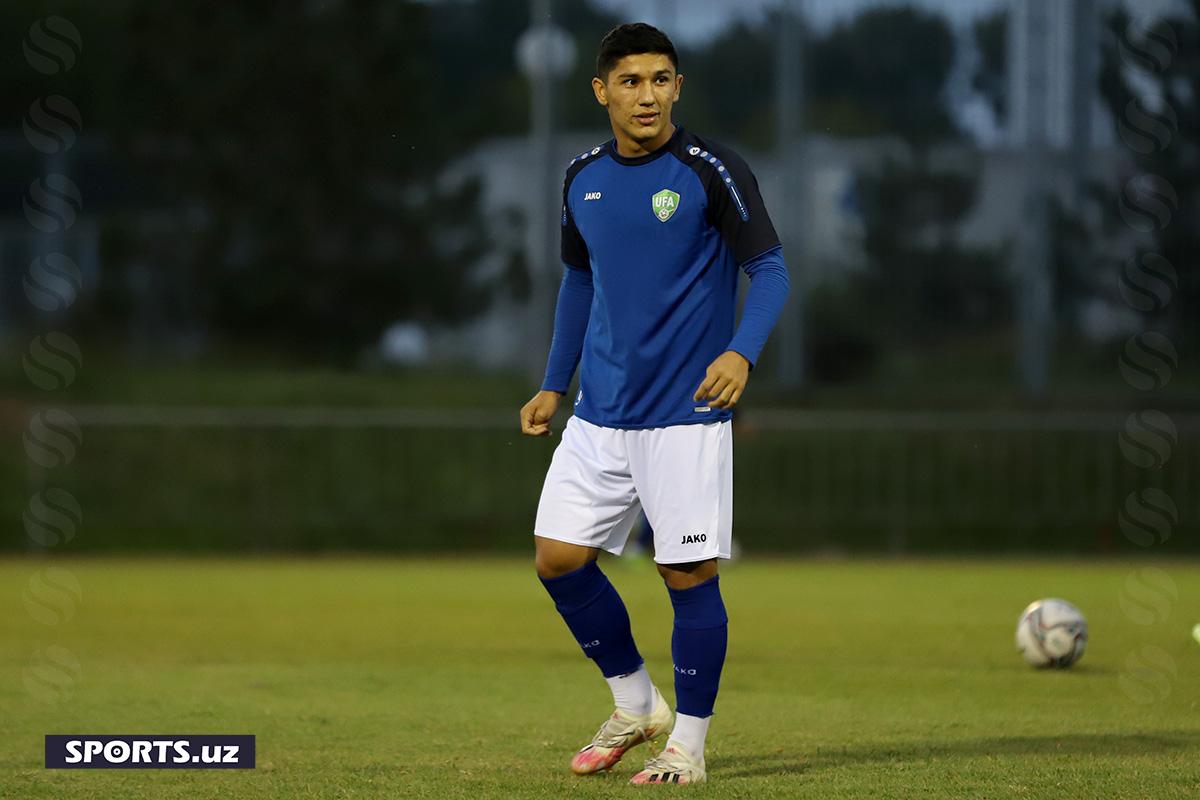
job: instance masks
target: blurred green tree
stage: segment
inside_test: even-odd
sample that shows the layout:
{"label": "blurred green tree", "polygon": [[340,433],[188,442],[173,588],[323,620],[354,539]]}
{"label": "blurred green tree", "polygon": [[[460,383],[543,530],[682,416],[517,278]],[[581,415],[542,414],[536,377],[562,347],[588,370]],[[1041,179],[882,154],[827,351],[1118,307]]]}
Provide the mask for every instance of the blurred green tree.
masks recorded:
{"label": "blurred green tree", "polygon": [[[804,52],[806,91],[806,124],[809,130],[835,136],[866,136],[895,135],[914,142],[933,142],[958,135],[943,93],[954,59],[954,37],[943,16],[906,7],[870,9],[822,35],[810,30]],[[761,22],[736,22],[703,47],[683,48],[682,56],[686,95],[678,111],[690,126],[716,137],[764,148],[773,146],[779,14],[771,11]]]}
{"label": "blurred green tree", "polygon": [[[817,347],[824,341],[845,348],[847,342],[859,369],[910,344],[925,350],[973,336],[987,336],[1010,316],[1011,301],[1000,251],[964,245],[959,236],[961,225],[975,204],[980,186],[977,168],[943,169],[932,167],[931,151],[937,146],[962,141],[964,136],[951,115],[944,92],[956,57],[956,43],[943,17],[912,8],[879,8],[863,13],[816,43],[813,56],[817,123],[837,132],[900,138],[907,145],[908,155],[862,169],[857,176],[856,192],[862,215],[865,265],[844,288],[833,293],[838,307],[858,306],[858,315],[842,312],[819,318],[839,328],[811,338]],[[816,352],[811,355],[815,364],[840,362]]]}
{"label": "blurred green tree", "polygon": [[968,247],[959,242],[958,227],[975,203],[979,180],[974,173],[934,169],[919,159],[911,163],[887,161],[879,171],[859,176],[866,232],[863,243],[868,265],[855,281],[872,318],[889,339],[899,342],[934,344],[953,336],[988,331],[1009,317],[1009,293],[998,254],[989,249]]}
{"label": "blurred green tree", "polygon": [[776,41],[769,21],[765,24],[737,23],[730,26],[712,41],[701,46],[685,46],[680,49],[681,69],[685,77],[682,97],[674,115],[690,128],[703,135],[766,150],[775,144],[773,123],[776,86]]}
{"label": "blurred green tree", "polygon": [[[459,141],[470,142],[501,135],[525,135],[529,128],[529,83],[516,64],[515,49],[520,36],[531,26],[527,7],[508,0],[447,0],[438,4],[431,18],[431,57],[437,65],[439,79],[455,89],[455,100],[445,112],[455,121],[452,126]],[[595,102],[590,84],[595,71],[595,58],[602,36],[621,21],[588,2],[557,2],[554,7],[554,21],[573,37],[576,47],[576,61],[571,73],[559,83],[557,125],[568,130],[593,128],[603,136],[609,128],[604,110]]]}
{"label": "blurred green tree", "polygon": [[812,43],[808,67],[812,103],[810,127],[842,135],[895,135],[918,145],[956,138],[960,134],[948,109],[944,91],[956,55],[953,33],[942,15],[909,7],[882,7],[865,11]]}
{"label": "blurred green tree", "polygon": [[139,0],[131,4],[125,35],[128,48],[116,77],[125,89],[120,112],[107,121],[115,143],[135,165],[154,176],[154,191],[165,204],[164,225],[148,226],[144,218],[129,221],[140,230],[125,235],[121,263],[152,262],[152,269],[172,273],[143,304],[169,303],[181,322],[240,345],[263,345],[304,356],[346,360],[373,345],[389,322],[459,323],[486,308],[493,286],[475,279],[473,270],[488,247],[477,180],[446,186],[441,173],[469,136],[455,124],[461,117],[454,85],[443,79],[430,40],[432,8],[424,4],[361,0],[323,4],[270,5],[185,2],[165,4]]}

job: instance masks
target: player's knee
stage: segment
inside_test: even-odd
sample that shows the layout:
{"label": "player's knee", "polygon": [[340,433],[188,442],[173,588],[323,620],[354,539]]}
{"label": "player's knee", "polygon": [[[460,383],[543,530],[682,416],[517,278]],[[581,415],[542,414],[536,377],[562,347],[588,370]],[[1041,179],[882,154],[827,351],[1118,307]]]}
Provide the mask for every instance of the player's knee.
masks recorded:
{"label": "player's knee", "polygon": [[590,561],[595,559],[595,555],[590,548],[572,545],[539,538],[537,541],[534,562],[536,572],[540,578],[547,579],[559,577],[582,567]]}
{"label": "player's knee", "polygon": [[656,564],[659,573],[669,588],[677,590],[685,590],[703,583],[718,574],[716,558],[707,560],[682,564]]}

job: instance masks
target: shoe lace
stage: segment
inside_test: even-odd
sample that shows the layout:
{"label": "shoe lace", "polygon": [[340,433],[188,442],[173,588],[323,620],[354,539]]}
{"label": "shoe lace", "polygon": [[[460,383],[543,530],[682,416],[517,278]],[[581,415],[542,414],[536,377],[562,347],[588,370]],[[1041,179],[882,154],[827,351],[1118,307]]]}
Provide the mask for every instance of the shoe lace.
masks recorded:
{"label": "shoe lace", "polygon": [[679,751],[672,749],[665,749],[660,753],[655,755],[646,762],[644,769],[655,772],[686,772],[691,766],[686,759]]}
{"label": "shoe lace", "polygon": [[624,739],[632,733],[639,733],[645,738],[645,730],[643,726],[611,715],[601,726],[593,738],[592,745],[600,747],[616,747],[624,744]]}

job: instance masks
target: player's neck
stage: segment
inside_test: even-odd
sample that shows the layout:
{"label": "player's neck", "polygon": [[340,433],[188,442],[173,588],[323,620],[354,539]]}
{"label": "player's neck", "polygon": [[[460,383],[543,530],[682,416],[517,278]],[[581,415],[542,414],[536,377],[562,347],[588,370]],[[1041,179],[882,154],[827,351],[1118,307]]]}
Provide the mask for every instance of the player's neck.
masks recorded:
{"label": "player's neck", "polygon": [[669,123],[662,132],[652,140],[640,142],[624,135],[614,127],[614,133],[617,151],[620,156],[628,158],[635,158],[649,154],[657,150],[667,143],[674,134],[676,127],[673,123]]}

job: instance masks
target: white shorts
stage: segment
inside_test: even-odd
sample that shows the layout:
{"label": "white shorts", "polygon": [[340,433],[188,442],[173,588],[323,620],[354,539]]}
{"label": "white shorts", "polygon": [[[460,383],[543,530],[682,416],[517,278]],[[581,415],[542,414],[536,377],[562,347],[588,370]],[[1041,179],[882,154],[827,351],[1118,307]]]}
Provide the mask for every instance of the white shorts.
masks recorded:
{"label": "white shorts", "polygon": [[679,425],[639,430],[605,428],[572,416],[567,422],[545,478],[534,529],[537,536],[600,549],[619,555],[643,507],[654,533],[655,561],[661,564],[676,564],[730,557],[732,521],[732,430],[730,421]]}

